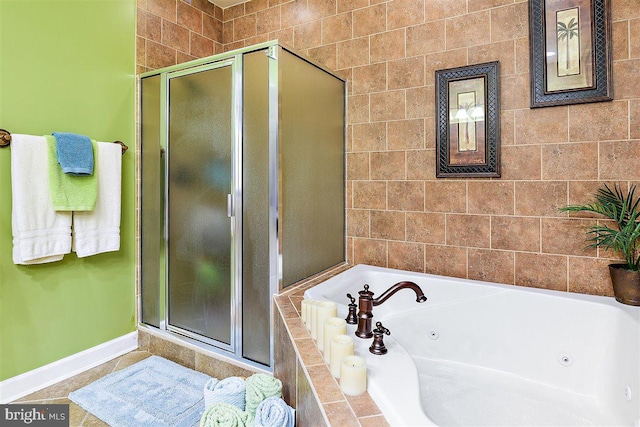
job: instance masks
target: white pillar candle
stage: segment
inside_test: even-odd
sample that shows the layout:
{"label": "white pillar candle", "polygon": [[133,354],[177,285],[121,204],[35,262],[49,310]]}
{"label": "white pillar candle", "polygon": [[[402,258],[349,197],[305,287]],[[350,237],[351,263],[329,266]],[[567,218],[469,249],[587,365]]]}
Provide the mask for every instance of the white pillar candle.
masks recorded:
{"label": "white pillar candle", "polygon": [[358,396],[366,392],[367,386],[367,374],[366,361],[362,358],[358,356],[347,356],[342,358],[340,380],[340,388],[345,395],[352,396]]}
{"label": "white pillar candle", "polygon": [[354,354],[354,341],[353,337],[346,335],[337,335],[332,338],[330,349],[330,370],[333,376],[340,379],[340,369],[342,358],[349,356]]}
{"label": "white pillar candle", "polygon": [[310,328],[309,320],[310,304],[313,300],[308,299],[304,299],[301,303],[301,316],[302,320],[304,323],[307,330],[311,329]]}
{"label": "white pillar candle", "polygon": [[324,330],[325,322],[328,318],[337,317],[337,303],[328,301],[323,301],[317,305],[316,324],[316,332],[317,346],[320,351],[324,351]]}
{"label": "white pillar candle", "polygon": [[319,303],[323,302],[322,301],[316,300],[312,300],[312,301],[309,308],[310,308],[310,312],[308,313],[309,319],[310,331],[312,339],[317,340],[316,331],[317,307]]}
{"label": "white pillar candle", "polygon": [[337,335],[346,335],[346,320],[338,317],[331,317],[325,321],[324,328],[324,359],[325,363],[329,364],[331,351],[330,352],[332,338]]}

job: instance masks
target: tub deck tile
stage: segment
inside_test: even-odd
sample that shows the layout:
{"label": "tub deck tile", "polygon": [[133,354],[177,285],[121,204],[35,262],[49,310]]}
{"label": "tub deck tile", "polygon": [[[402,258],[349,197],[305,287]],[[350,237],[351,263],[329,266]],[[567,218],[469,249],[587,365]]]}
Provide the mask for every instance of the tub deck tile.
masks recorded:
{"label": "tub deck tile", "polygon": [[331,426],[342,427],[360,427],[360,424],[346,401],[338,401],[340,402],[325,403],[323,406],[328,419]]}
{"label": "tub deck tile", "polygon": [[326,364],[321,364],[323,365],[310,366],[306,367],[310,377],[321,403],[324,403],[338,401],[344,401],[345,399],[336,381],[332,376]]}
{"label": "tub deck tile", "polygon": [[373,400],[368,393],[358,396],[346,396],[346,398],[352,408],[354,412],[357,417],[368,417],[376,415],[381,415],[381,413],[375,402]]}
{"label": "tub deck tile", "polygon": [[362,418],[357,418],[360,423],[362,427],[390,427],[390,426],[386,419],[381,415],[377,416]]}
{"label": "tub deck tile", "polygon": [[311,338],[306,338],[302,339],[298,339],[294,340],[303,363],[306,366],[320,365],[324,365],[324,360],[322,355]]}

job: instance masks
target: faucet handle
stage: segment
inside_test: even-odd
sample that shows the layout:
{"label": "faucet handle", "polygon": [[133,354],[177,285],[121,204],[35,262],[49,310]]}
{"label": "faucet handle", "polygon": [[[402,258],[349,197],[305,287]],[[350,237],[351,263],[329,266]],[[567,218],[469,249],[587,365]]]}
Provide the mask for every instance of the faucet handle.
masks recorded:
{"label": "faucet handle", "polygon": [[369,350],[372,354],[379,355],[385,355],[388,351],[384,343],[383,338],[385,334],[390,336],[390,331],[383,326],[381,322],[376,322],[376,329],[372,330],[374,338],[373,342],[369,348]]}
{"label": "faucet handle", "polygon": [[357,324],[357,318],[356,309],[357,305],[355,303],[355,299],[349,292],[345,295],[350,299],[351,303],[349,304],[348,305],[348,315],[345,320],[346,320],[346,323],[351,324]]}
{"label": "faucet handle", "polygon": [[347,293],[346,295],[350,300],[350,304],[348,305],[354,304],[355,306],[355,297],[354,297],[349,293]]}
{"label": "faucet handle", "polygon": [[358,292],[360,296],[370,297],[372,298],[374,294],[373,292],[369,291],[369,285],[367,284],[364,285],[364,290]]}

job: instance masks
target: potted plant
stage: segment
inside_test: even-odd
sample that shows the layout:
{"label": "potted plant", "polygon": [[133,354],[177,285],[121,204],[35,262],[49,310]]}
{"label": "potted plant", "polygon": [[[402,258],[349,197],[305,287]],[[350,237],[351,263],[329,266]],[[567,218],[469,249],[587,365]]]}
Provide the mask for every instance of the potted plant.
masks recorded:
{"label": "potted plant", "polygon": [[584,205],[571,205],[559,209],[563,211],[584,211],[599,214],[613,221],[615,225],[606,222],[589,227],[587,233],[590,247],[611,250],[622,255],[627,263],[609,265],[609,269],[616,300],[622,303],[636,306],[640,306],[640,198],[635,197],[636,184],[625,194],[617,183],[612,189],[606,184],[596,192],[594,202]]}

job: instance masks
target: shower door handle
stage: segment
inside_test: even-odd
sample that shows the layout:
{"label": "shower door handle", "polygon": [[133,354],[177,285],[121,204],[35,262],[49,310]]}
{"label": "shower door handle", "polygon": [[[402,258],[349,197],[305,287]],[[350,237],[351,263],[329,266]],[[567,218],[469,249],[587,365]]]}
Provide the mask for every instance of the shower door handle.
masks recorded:
{"label": "shower door handle", "polygon": [[227,194],[227,216],[228,218],[232,218],[233,216],[233,198],[232,194]]}

